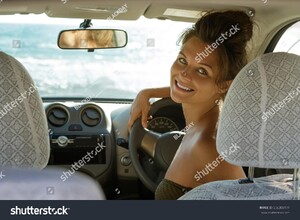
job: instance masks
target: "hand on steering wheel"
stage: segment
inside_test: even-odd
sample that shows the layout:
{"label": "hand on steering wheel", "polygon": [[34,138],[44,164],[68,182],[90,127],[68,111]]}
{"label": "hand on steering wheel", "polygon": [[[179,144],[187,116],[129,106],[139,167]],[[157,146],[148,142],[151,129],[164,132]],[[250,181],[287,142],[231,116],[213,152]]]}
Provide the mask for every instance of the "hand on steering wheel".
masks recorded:
{"label": "hand on steering wheel", "polygon": [[[154,132],[142,127],[141,122],[141,117],[135,121],[131,129],[129,140],[129,153],[134,167],[140,179],[143,183],[150,191],[155,192],[156,189],[160,180],[161,179],[154,180],[146,173],[140,162],[139,158],[138,149],[143,150],[147,155],[153,159],[155,166],[152,166],[155,170],[156,173],[165,173],[171,163],[180,144],[183,137],[184,133],[179,131],[174,131],[161,134]],[[150,109],[149,113],[154,115],[157,110],[163,107],[170,105],[178,105],[170,99],[161,99],[153,104]],[[174,138],[175,135],[179,136],[181,138]]]}
{"label": "hand on steering wheel", "polygon": [[146,128],[147,126],[147,122],[150,116],[148,114],[151,107],[149,100],[149,98],[144,91],[145,90],[143,90],[139,92],[131,106],[130,118],[128,124],[128,130],[130,131],[135,121],[141,116],[141,122],[143,127]]}

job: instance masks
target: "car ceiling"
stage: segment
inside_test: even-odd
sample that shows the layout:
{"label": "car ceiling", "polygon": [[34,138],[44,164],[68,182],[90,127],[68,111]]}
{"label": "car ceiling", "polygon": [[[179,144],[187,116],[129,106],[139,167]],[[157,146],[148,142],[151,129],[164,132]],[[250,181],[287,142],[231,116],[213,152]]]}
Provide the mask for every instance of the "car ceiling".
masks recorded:
{"label": "car ceiling", "polygon": [[0,14],[14,14],[18,13],[25,14],[31,13],[38,14],[45,13],[50,17],[105,19],[113,13],[119,8],[126,4],[127,13],[118,14],[115,20],[135,20],[142,16],[149,18],[169,19],[179,21],[195,22],[198,18],[189,18],[173,16],[168,16],[164,14],[167,9],[175,9],[199,11],[215,9],[239,9],[247,11],[255,11],[254,19],[259,28],[255,32],[257,36],[254,36],[251,48],[252,56],[263,53],[271,39],[277,31],[287,24],[300,19],[300,1],[296,0],[228,0],[224,1],[214,0],[158,0],[149,1],[145,0],[106,0],[102,1],[96,0],[49,0],[45,1],[37,0],[2,0],[0,3]]}

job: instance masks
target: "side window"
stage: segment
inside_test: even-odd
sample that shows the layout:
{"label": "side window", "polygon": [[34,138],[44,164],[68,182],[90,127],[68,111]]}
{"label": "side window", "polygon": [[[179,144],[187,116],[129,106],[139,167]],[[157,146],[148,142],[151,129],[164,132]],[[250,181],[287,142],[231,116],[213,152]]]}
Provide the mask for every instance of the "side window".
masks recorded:
{"label": "side window", "polygon": [[300,55],[300,22],[297,22],[287,29],[278,42],[274,50],[274,52],[286,52],[293,53],[299,55]]}

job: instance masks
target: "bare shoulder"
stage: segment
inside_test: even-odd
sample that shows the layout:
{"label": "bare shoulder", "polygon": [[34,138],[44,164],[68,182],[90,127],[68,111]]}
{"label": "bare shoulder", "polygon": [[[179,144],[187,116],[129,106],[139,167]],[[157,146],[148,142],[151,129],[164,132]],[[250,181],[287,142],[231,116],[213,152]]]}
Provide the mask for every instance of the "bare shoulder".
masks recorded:
{"label": "bare shoulder", "polygon": [[194,177],[198,182],[199,185],[208,182],[220,180],[237,179],[246,177],[242,168],[228,163],[225,159],[223,155],[221,155],[217,152],[215,139],[211,138],[200,138],[195,145],[193,151],[193,161],[199,161],[199,163],[195,163],[195,168],[197,169],[197,173]]}
{"label": "bare shoulder", "polygon": [[207,138],[199,137],[195,142],[193,148],[193,153],[194,159],[201,158],[202,161],[204,161],[208,162],[215,158],[219,156],[219,155],[216,149],[216,142],[214,138]]}

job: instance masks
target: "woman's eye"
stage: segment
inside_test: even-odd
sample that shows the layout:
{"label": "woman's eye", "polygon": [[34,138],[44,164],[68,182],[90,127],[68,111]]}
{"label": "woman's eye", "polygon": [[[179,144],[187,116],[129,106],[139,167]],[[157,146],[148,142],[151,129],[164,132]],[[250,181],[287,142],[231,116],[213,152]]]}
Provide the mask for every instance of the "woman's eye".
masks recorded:
{"label": "woman's eye", "polygon": [[203,68],[199,68],[198,71],[199,74],[205,76],[207,76],[208,75],[207,71]]}
{"label": "woman's eye", "polygon": [[187,63],[185,59],[183,58],[178,58],[179,63],[184,64],[186,64]]}

